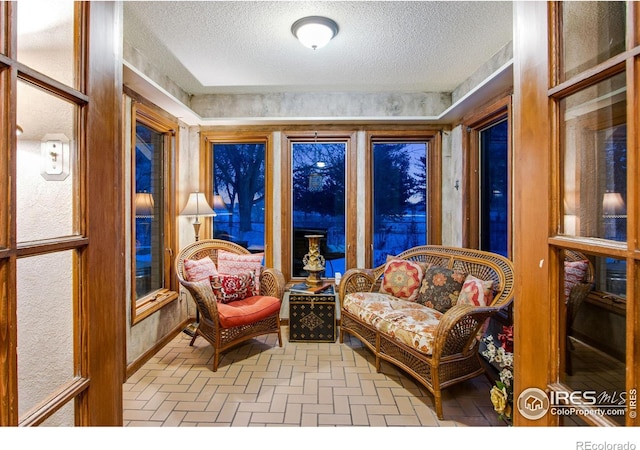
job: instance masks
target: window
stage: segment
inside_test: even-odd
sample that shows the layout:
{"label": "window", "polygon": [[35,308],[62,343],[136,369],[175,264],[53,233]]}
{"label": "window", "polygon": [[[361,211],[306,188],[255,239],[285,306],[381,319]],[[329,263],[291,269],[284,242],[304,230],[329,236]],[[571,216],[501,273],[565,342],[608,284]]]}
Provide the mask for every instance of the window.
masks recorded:
{"label": "window", "polygon": [[213,238],[228,240],[240,245],[254,252],[263,252],[265,248],[265,174],[266,142],[212,142],[213,166],[213,188],[211,205],[216,213],[212,221],[212,234]]}
{"label": "window", "polygon": [[370,240],[372,249],[371,264],[376,267],[385,263],[387,254],[394,255],[415,246],[439,242],[440,238],[440,165],[434,135],[413,135],[400,133],[396,136],[392,133],[388,136],[376,134],[371,137],[371,211],[371,233]]}
{"label": "window", "polygon": [[511,257],[512,226],[511,221],[512,202],[511,175],[511,144],[510,115],[511,97],[507,96],[488,106],[472,117],[465,119],[466,134],[465,149],[465,173],[468,181],[465,187],[465,197],[469,199],[466,203],[464,237],[465,245]]}
{"label": "window", "polygon": [[132,287],[133,307],[133,323],[149,315],[178,296],[172,287],[172,257],[175,251],[174,223],[175,217],[173,206],[174,190],[172,184],[172,171],[174,166],[175,124],[143,104],[135,103],[132,123],[133,161],[132,224],[132,269],[134,282]]}
{"label": "window", "polygon": [[324,130],[320,131],[300,131],[283,133],[282,173],[287,174],[282,181],[282,271],[286,280],[305,278],[310,275],[304,268],[304,257],[309,251],[309,239],[305,236],[322,235],[318,242],[320,253],[325,260],[324,271],[318,274],[323,278],[333,278],[337,272],[343,272],[355,264],[356,232],[355,195],[350,195],[355,189],[355,133],[346,131]]}
{"label": "window", "polygon": [[293,232],[291,270],[292,277],[305,277],[309,275],[305,270],[304,258],[309,250],[309,241],[306,236],[319,235],[319,250],[325,261],[325,270],[321,277],[333,278],[336,272],[343,273],[345,269],[346,229],[346,211],[345,168],[347,145],[346,141],[298,142],[293,141],[291,145],[292,187],[292,228]]}

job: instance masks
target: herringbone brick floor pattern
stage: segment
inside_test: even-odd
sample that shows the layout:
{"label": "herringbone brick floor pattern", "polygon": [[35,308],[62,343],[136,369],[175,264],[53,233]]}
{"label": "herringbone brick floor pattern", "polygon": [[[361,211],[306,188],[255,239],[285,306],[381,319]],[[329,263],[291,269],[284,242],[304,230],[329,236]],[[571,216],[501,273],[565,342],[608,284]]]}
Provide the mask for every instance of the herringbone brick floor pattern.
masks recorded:
{"label": "herringbone brick floor pattern", "polygon": [[178,427],[197,426],[252,427],[287,426],[296,427],[337,427],[499,426],[505,424],[498,420],[489,399],[490,383],[483,375],[443,391],[445,420],[441,421],[436,417],[432,396],[411,378],[393,366],[383,362],[381,374],[376,372],[372,354],[356,339],[346,336],[344,343],[289,343],[287,326],[282,329],[283,347],[278,347],[276,334],[252,340],[224,353],[217,372],[212,372],[212,347],[200,336],[193,347],[189,346],[190,337],[182,332],[151,359],[124,384],[124,425],[130,427]]}

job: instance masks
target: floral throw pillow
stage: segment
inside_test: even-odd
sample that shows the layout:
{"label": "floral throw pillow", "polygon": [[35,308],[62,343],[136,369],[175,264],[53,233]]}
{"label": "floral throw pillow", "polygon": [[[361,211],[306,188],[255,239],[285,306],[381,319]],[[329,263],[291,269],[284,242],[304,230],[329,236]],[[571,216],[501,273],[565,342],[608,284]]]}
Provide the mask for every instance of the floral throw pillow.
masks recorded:
{"label": "floral throw pillow", "polygon": [[417,263],[406,260],[388,257],[383,274],[383,279],[380,288],[380,292],[388,294],[400,299],[410,301],[414,301],[417,297],[420,284],[424,274],[423,266]]}
{"label": "floral throw pillow", "polygon": [[218,262],[218,270],[220,273],[231,274],[236,274],[250,272],[254,275],[253,295],[258,295],[260,288],[259,280],[262,269],[262,262],[264,258],[264,253],[248,254],[238,254],[221,250],[217,254]]}
{"label": "floral throw pillow", "polygon": [[444,313],[457,303],[460,292],[467,274],[441,266],[431,265],[427,269],[421,285],[419,291],[416,301],[424,305]]}
{"label": "floral throw pillow", "polygon": [[587,272],[588,266],[588,261],[585,260],[581,261],[564,261],[564,286],[565,302],[568,301],[572,288],[577,284],[583,281],[584,277]]}
{"label": "floral throw pillow", "polygon": [[461,289],[457,302],[457,304],[465,304],[475,306],[486,306],[490,304],[493,299],[493,280],[483,280],[469,274],[466,278]]}
{"label": "floral throw pillow", "polygon": [[228,303],[237,300],[241,300],[251,296],[253,296],[254,275],[250,272],[246,272],[244,273],[231,275],[219,273],[218,275],[210,277],[211,285],[217,301],[221,303]]}
{"label": "floral throw pillow", "polygon": [[208,256],[197,260],[184,259],[184,268],[187,281],[197,281],[206,280],[213,276],[219,274],[214,261]]}

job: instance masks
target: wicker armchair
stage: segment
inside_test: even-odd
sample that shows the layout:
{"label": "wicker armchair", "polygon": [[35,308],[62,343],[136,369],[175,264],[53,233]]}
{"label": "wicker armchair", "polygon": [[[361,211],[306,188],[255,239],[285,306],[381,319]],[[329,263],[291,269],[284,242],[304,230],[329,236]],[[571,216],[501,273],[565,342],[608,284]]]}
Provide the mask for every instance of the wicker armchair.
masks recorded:
{"label": "wicker armchair", "polygon": [[566,327],[565,334],[566,338],[565,359],[565,370],[568,375],[572,375],[573,371],[571,353],[574,348],[573,344],[570,338],[571,330],[579,309],[581,305],[593,288],[594,284],[594,267],[591,261],[589,261],[585,255],[577,251],[571,250],[564,250],[564,260],[567,262],[584,261],[588,261],[588,265],[587,270],[582,281],[572,286],[566,301]]}
{"label": "wicker armchair", "polygon": [[[282,341],[279,312],[284,292],[285,281],[281,272],[273,268],[263,268],[260,277],[260,296],[247,299],[234,301],[227,304],[218,304],[210,282],[206,280],[193,282],[186,279],[184,261],[188,259],[200,259],[208,256],[217,264],[218,251],[222,250],[237,254],[251,254],[247,249],[229,241],[211,239],[197,241],[182,249],[176,258],[175,265],[178,279],[181,285],[185,287],[191,295],[195,302],[200,316],[199,322],[190,344],[192,346],[197,336],[202,336],[214,347],[213,372],[217,371],[221,353],[227,349],[242,342],[264,334],[277,333],[279,346],[282,347]],[[276,297],[278,306],[277,311],[265,316],[254,308],[256,301],[260,302],[262,297]],[[226,326],[221,323],[221,317],[232,317],[235,326]],[[275,300],[270,299],[272,307]]]}
{"label": "wicker armchair", "polygon": [[499,255],[479,250],[431,245],[425,245],[407,250],[396,257],[418,262],[429,263],[471,274],[483,280],[494,280],[494,295],[492,303],[488,306],[455,305],[440,318],[433,339],[433,350],[431,354],[422,353],[389,335],[344,308],[344,298],[349,294],[359,292],[374,292],[379,290],[385,265],[372,269],[350,269],[343,275],[339,289],[342,304],[340,342],[343,342],[344,332],[356,337],[372,351],[376,358],[376,370],[381,371],[380,362],[384,360],[401,368],[411,375],[432,393],[438,418],[443,419],[441,390],[484,373],[478,352],[478,334],[484,322],[512,302],[514,275],[511,261]]}

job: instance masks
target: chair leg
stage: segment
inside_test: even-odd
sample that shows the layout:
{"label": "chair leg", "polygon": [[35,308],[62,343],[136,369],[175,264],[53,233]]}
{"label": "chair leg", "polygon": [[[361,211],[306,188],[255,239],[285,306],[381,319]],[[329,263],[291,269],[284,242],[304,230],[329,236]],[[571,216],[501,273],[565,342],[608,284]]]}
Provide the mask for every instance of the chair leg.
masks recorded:
{"label": "chair leg", "polygon": [[278,341],[279,347],[281,347],[283,346],[282,337],[281,327],[282,326],[278,325]]}
{"label": "chair leg", "polygon": [[214,372],[216,372],[218,368],[219,360],[219,351],[216,347],[216,349],[214,349],[213,371]]}

